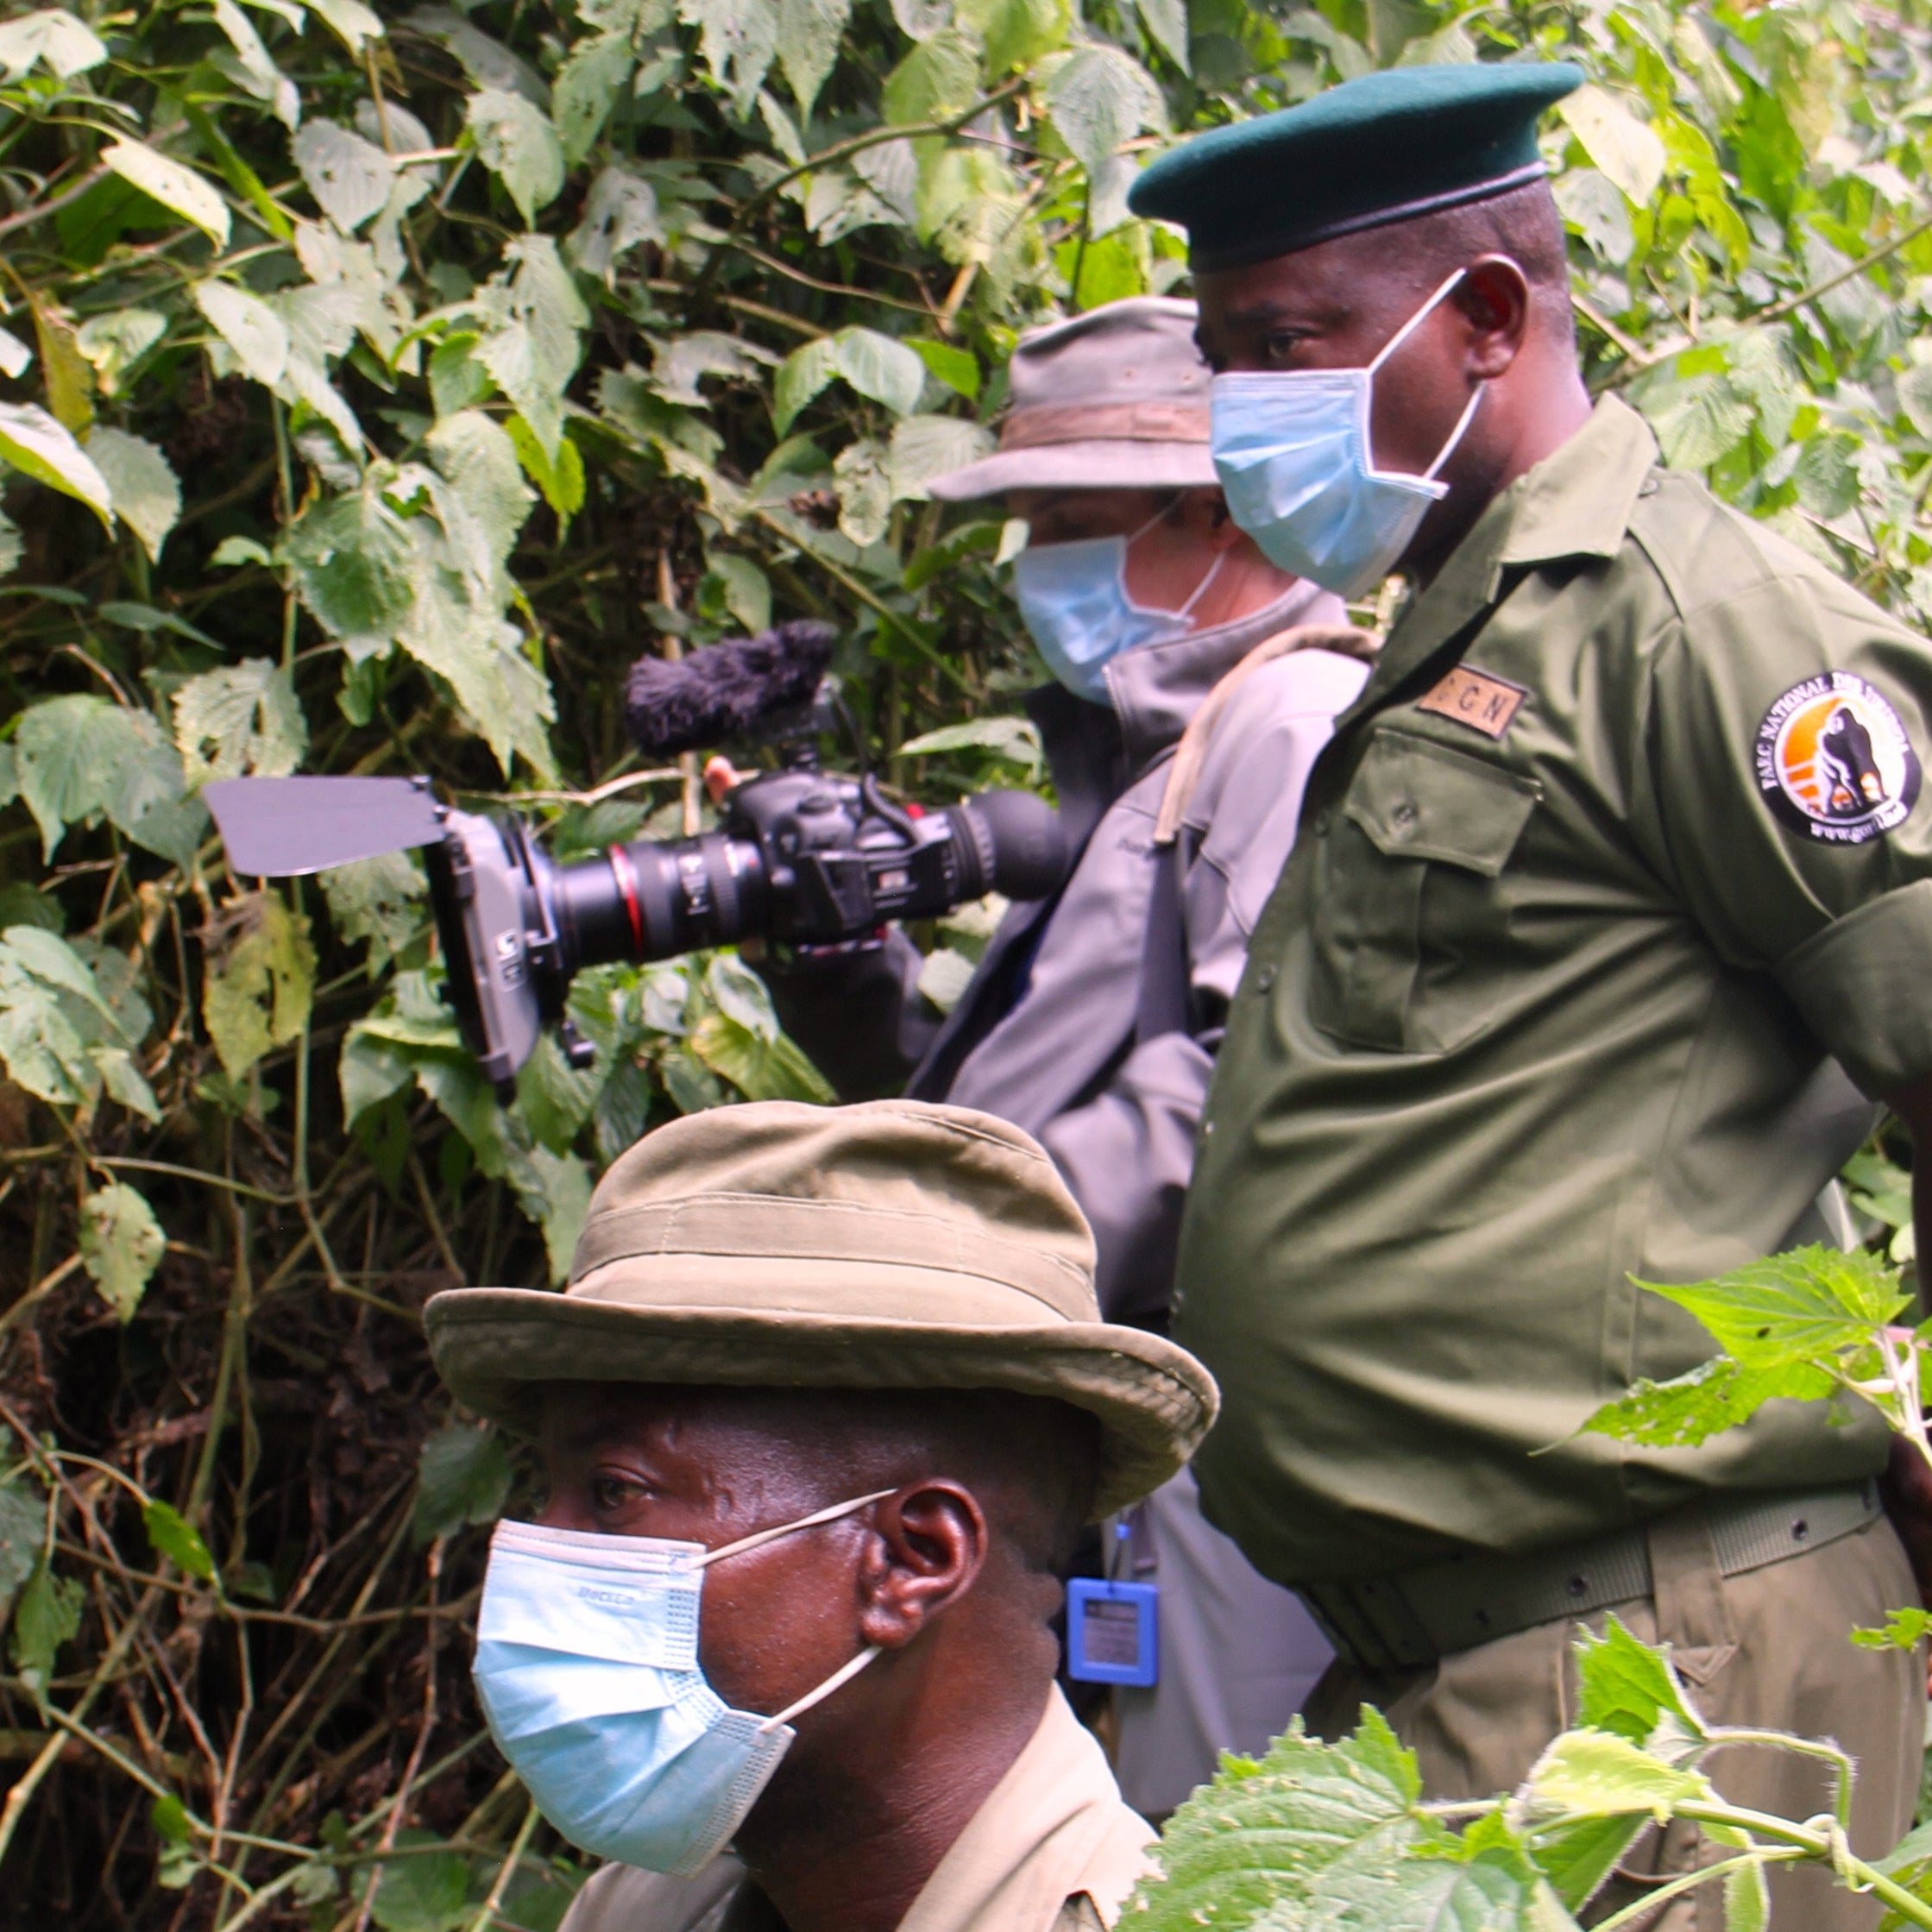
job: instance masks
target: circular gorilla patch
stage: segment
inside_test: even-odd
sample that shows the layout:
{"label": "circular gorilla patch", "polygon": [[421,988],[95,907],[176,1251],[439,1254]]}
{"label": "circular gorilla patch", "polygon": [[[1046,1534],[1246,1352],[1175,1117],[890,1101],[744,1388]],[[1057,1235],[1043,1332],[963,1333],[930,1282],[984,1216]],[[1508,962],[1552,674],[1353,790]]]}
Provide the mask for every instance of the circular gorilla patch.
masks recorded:
{"label": "circular gorilla patch", "polygon": [[1754,749],[1755,772],[1761,792],[1781,822],[1822,842],[1856,846],[1890,831],[1904,821],[1918,796],[1923,775],[1920,763],[1896,709],[1869,683],[1848,672],[1832,670],[1789,688],[1769,708],[1758,728]]}

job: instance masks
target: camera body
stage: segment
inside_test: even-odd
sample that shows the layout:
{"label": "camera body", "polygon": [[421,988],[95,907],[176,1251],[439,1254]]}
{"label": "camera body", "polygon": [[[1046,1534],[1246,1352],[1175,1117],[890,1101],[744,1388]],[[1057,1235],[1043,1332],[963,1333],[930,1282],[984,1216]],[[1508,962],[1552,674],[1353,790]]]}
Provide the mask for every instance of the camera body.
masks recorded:
{"label": "camera body", "polygon": [[516,818],[444,811],[442,839],[425,847],[452,1006],[486,1075],[502,1086],[512,1081],[546,1024],[557,1023],[565,1054],[581,1065],[590,1051],[563,1017],[570,983],[585,966],[614,960],[652,960],[761,935],[800,947],[832,945],[866,937],[888,921],[932,917],[995,889],[1017,899],[1042,897],[1059,885],[1067,857],[1057,814],[1031,793],[989,791],[935,813],[902,809],[885,800],[872,780],[824,772],[802,757],[785,768],[748,779],[726,796],[719,828],[695,837],[616,845],[597,858],[563,865],[550,859]]}

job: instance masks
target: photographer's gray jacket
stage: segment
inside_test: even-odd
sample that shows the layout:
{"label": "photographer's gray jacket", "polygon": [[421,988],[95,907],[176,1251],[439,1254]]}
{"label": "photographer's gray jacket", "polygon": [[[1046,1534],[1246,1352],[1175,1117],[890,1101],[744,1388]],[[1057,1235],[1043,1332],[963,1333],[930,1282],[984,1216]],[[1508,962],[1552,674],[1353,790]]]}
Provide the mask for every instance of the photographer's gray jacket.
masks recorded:
{"label": "photographer's gray jacket", "polygon": [[944,1021],[916,989],[922,956],[896,928],[879,949],[768,971],[783,1022],[846,1099],[895,1092],[985,1109],[1033,1133],[1049,1149],[1096,1230],[1101,1306],[1110,1318],[1162,1325],[1195,1134],[1226,1009],[1243,968],[1249,935],[1287,856],[1309,767],[1368,674],[1363,663],[1321,649],[1298,650],[1254,670],[1215,727],[1184,821],[1180,902],[1191,1012],[1186,1029],[1136,1042],[1156,863],[1153,835],[1177,741],[1215,683],[1260,643],[1294,626],[1346,624],[1339,601],[1312,586],[1242,620],[1122,654],[1107,666],[1111,711],[1051,686],[1030,696],[1078,865],[1057,898],[1010,908],[964,994]]}

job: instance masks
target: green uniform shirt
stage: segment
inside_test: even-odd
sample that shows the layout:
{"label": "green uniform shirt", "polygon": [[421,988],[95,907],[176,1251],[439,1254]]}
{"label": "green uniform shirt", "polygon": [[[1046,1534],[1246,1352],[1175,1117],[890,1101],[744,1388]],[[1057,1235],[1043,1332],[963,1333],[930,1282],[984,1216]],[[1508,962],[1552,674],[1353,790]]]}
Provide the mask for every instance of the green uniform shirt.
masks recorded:
{"label": "green uniform shirt", "polygon": [[1718,505],[1696,480],[1661,470],[1648,428],[1616,400],[1496,501],[1404,617],[1311,778],[1298,843],[1255,935],[1210,1098],[1182,1239],[1174,1332],[1218,1377],[1225,1408],[1196,1463],[1209,1512],[1265,1572],[1288,1584],[1386,1575],[1469,1549],[1521,1551],[1624,1526],[1700,1495],[1855,1481],[1883,1465],[1885,1432],[1875,1416],[1784,1401],[1696,1451],[1640,1451],[1570,1432],[1636,1376],[1674,1376],[1715,1352],[1693,1319],[1630,1282],[1700,1280],[1806,1237],[1809,1205],[1872,1123],[1872,1097],[1932,1073],[1932,801],[1918,800],[1918,753],[1932,742],[1932,651],[1767,528]]}

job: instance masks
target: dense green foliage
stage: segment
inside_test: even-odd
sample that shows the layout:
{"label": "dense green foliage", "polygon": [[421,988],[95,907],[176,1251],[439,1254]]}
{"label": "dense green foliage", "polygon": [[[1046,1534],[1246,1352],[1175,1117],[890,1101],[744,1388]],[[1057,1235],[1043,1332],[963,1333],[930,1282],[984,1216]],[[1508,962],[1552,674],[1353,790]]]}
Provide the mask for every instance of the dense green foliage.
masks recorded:
{"label": "dense green foliage", "polygon": [[1593,381],[1624,386],[1683,463],[1915,619],[1932,607],[1923,501],[1932,471],[1927,15],[1826,3],[1479,7],[1407,0],[494,0],[377,16],[359,0],[232,0],[111,10],[80,1],[0,21],[0,1610],[11,1614],[0,1748],[21,1774],[0,1813],[8,1923],[434,1928],[555,1923],[570,1871],[477,1736],[463,1669],[481,1536],[519,1477],[502,1444],[446,1413],[420,1350],[416,1312],[437,1286],[560,1273],[595,1168],[658,1117],[747,1093],[823,1092],[731,956],[586,975],[575,1011],[598,1057],[581,1073],[546,1048],[503,1109],[463,1055],[441,1003],[415,864],[385,860],[266,893],[227,876],[195,788],[217,774],[425,771],[466,802],[518,794],[565,856],[698,815],[693,774],[645,771],[624,747],[616,692],[632,657],[806,612],[835,619],[846,694],[897,783],[940,798],[1035,764],[1012,695],[1035,675],[1002,603],[998,518],[942,520],[923,481],[985,445],[1018,329],[1124,293],[1185,287],[1180,238],[1125,216],[1136,157],[1189,128],[1277,105],[1381,63],[1571,53],[1594,77],[1549,131]]}

